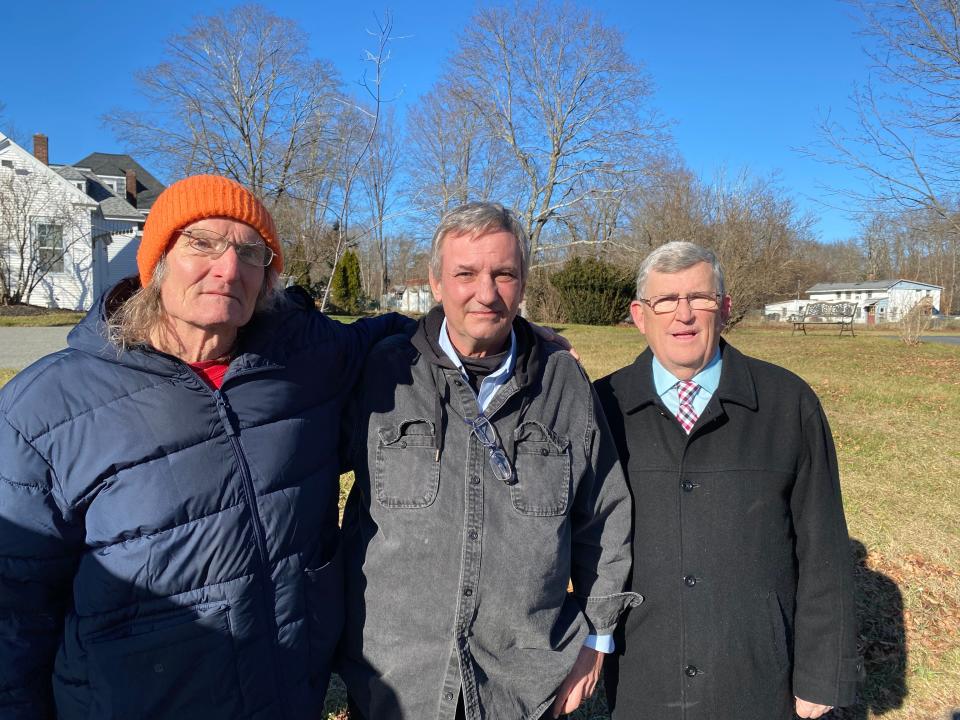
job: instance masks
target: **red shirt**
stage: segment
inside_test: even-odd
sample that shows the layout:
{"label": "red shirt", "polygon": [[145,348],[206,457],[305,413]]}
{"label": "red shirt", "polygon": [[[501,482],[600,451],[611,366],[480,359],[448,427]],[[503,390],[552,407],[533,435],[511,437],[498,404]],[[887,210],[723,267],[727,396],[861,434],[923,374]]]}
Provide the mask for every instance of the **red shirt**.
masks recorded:
{"label": "red shirt", "polygon": [[189,363],[189,365],[209,386],[215,389],[219,389],[222,385],[224,376],[229,366],[229,361],[225,362],[223,360],[217,359],[217,360]]}

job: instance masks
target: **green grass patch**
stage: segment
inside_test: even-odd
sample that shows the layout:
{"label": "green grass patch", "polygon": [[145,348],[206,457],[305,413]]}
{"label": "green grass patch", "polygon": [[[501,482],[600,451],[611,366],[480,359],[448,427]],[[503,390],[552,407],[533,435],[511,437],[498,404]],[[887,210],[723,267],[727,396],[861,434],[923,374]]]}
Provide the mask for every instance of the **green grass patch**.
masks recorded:
{"label": "green grass patch", "polygon": [[41,314],[17,315],[8,315],[0,314],[0,327],[38,327],[71,326],[75,325],[84,317],[84,313],[65,311],[59,311]]}

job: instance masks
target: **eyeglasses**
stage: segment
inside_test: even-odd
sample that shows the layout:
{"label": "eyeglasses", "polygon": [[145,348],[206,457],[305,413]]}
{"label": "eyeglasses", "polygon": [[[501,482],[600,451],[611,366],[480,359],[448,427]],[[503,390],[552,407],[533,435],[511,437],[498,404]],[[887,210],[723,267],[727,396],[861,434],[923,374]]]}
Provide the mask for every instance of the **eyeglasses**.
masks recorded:
{"label": "eyeglasses", "polygon": [[178,232],[187,238],[187,244],[198,253],[213,258],[218,258],[223,255],[230,246],[234,248],[239,259],[247,264],[259,267],[268,267],[276,253],[263,242],[245,243],[237,243],[216,232],[205,229],[194,228],[194,229],[182,229]]}
{"label": "eyeglasses", "polygon": [[495,428],[485,415],[481,414],[472,420],[464,418],[465,423],[470,427],[473,434],[489,452],[489,465],[495,477],[508,485],[512,485],[516,483],[512,466],[501,445]]}
{"label": "eyeglasses", "polygon": [[639,298],[640,301],[648,305],[655,314],[665,314],[674,312],[678,309],[680,300],[687,300],[691,310],[713,311],[719,308],[721,295],[719,293],[713,294],[693,293],[685,296],[673,295],[666,295],[649,298]]}

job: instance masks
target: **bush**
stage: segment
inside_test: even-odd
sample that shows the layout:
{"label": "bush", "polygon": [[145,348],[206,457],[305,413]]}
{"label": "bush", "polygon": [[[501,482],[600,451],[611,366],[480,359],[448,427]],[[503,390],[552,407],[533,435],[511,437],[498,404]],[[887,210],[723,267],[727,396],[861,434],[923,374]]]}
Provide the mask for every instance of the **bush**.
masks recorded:
{"label": "bush", "polygon": [[355,315],[360,312],[364,304],[359,259],[356,253],[352,250],[345,250],[333,274],[331,290],[331,300],[337,307],[348,314]]}
{"label": "bush", "polygon": [[573,258],[566,263],[561,270],[549,277],[551,284],[559,291],[561,306],[568,322],[592,325],[609,325],[618,323],[627,316],[635,290],[633,276],[613,265],[600,260],[592,259]]}
{"label": "bush", "polygon": [[525,291],[525,305],[524,316],[538,323],[564,323],[568,321],[562,306],[560,291],[550,283],[550,274],[543,268],[536,268],[531,271],[527,279]]}

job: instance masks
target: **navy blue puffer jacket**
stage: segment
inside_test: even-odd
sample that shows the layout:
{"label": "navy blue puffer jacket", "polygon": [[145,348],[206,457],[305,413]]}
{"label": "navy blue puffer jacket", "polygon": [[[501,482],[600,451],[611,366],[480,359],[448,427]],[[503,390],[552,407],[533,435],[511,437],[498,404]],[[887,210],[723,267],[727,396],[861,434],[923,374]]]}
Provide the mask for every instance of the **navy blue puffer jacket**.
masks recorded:
{"label": "navy blue puffer jacket", "polygon": [[101,306],[70,333],[68,349],[45,357],[15,377],[0,393],[0,719],[226,720],[319,718],[342,616],[342,588],[337,554],[338,444],[340,408],[372,343],[403,326],[401,316],[387,316],[346,326],[327,319],[290,291],[281,309],[257,316],[241,332],[239,349],[218,392],[211,389],[180,360],[151,350],[121,352],[104,340]]}

